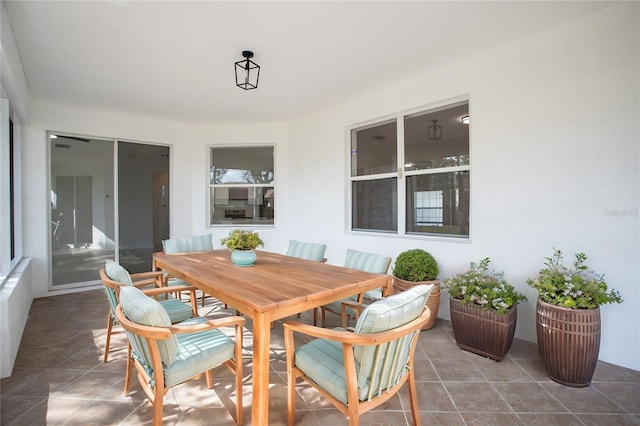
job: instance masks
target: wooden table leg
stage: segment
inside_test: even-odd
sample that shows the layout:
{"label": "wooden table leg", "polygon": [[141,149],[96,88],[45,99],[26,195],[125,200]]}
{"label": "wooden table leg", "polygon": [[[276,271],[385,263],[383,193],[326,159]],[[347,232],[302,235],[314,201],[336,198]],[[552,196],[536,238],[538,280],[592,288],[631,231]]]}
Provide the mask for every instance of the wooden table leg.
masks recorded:
{"label": "wooden table leg", "polygon": [[269,389],[270,355],[270,315],[267,313],[255,315],[253,321],[253,373],[252,418],[251,423],[254,425],[268,425]]}

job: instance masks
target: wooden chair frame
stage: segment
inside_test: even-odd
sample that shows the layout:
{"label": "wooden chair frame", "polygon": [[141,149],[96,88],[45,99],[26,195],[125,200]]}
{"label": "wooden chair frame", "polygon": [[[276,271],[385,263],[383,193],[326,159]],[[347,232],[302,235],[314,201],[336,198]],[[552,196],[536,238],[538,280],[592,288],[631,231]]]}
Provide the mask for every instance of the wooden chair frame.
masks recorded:
{"label": "wooden chair frame", "polygon": [[[236,390],[236,424],[241,425],[243,421],[242,400],[243,393],[242,388],[242,346],[244,318],[237,316],[233,316],[194,324],[165,327],[153,327],[141,325],[129,320],[119,304],[116,310],[116,317],[124,329],[145,339],[152,359],[152,371],[161,373],[150,376],[146,368],[138,359],[131,356],[131,346],[129,342],[124,392],[126,397],[128,394],[132,368],[135,366],[139,382],[153,407],[153,425],[158,426],[162,425],[163,407],[163,398],[170,388],[165,386],[162,361],[157,342],[159,340],[165,340],[176,334],[193,333],[225,327],[235,327],[234,358],[225,361],[224,365],[234,373]],[[204,372],[208,389],[213,389],[212,369]],[[193,377],[195,379],[200,377],[202,372]]]}
{"label": "wooden chair frame", "polygon": [[[301,323],[288,321],[284,323],[285,348],[287,359],[288,393],[288,424],[292,426],[295,422],[295,387],[297,379],[300,378],[315,388],[332,404],[348,417],[350,426],[359,426],[359,416],[384,403],[400,390],[404,384],[408,382],[408,387],[413,421],[414,425],[419,426],[420,422],[415,381],[414,364],[414,356],[420,330],[428,320],[430,315],[430,310],[426,307],[420,316],[407,324],[388,331],[369,334],[358,334],[347,330],[335,329],[328,329]],[[354,346],[375,346],[401,338],[415,332],[416,333],[411,343],[408,362],[408,371],[395,385],[388,389],[381,389],[382,385],[372,391],[377,396],[371,397],[372,393],[367,401],[359,401],[357,375],[354,354]],[[295,347],[294,332],[342,343],[347,386],[347,399],[349,403],[345,404],[331,395],[314,382],[295,366]],[[347,308],[343,304],[343,312]],[[362,305],[357,309],[363,309]]]}
{"label": "wooden chair frame", "polygon": [[[157,300],[159,296],[174,293],[177,287],[181,291],[187,291],[191,292],[191,299],[192,317],[198,316],[198,309],[195,300],[195,287],[187,286],[162,287],[162,282],[165,274],[161,271],[147,272],[134,274],[130,274],[134,287],[143,287],[152,285],[157,286],[153,288],[141,289],[147,295],[153,297]],[[102,362],[107,363],[110,350],[110,340],[113,330],[115,315],[109,306],[107,318],[107,326],[105,347],[105,351]],[[124,284],[120,283],[109,278],[106,274],[106,270],[103,266],[99,271],[103,285],[114,290],[119,304],[119,295],[120,289]]]}

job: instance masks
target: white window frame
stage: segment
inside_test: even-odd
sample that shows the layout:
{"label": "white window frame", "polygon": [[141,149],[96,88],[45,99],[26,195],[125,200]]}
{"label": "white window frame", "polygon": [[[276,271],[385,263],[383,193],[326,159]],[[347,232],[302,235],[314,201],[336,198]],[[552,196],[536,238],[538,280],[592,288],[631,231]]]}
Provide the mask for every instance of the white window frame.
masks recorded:
{"label": "white window frame", "polygon": [[[450,241],[463,241],[470,242],[472,235],[472,184],[469,182],[469,230],[468,235],[441,234],[408,232],[406,221],[406,187],[407,177],[412,176],[458,172],[471,172],[471,124],[469,124],[469,165],[405,171],[404,134],[404,118],[416,114],[433,112],[450,108],[466,102],[469,106],[469,115],[471,115],[471,104],[469,95],[463,95],[436,103],[377,118],[348,126],[345,131],[347,159],[346,164],[346,192],[345,208],[346,214],[345,221],[346,227],[345,232],[349,234],[374,235],[408,238],[430,239]],[[397,232],[373,230],[355,229],[353,225],[352,208],[353,204],[352,184],[357,181],[372,180],[384,178],[397,178]],[[397,131],[397,167],[395,172],[356,176],[352,176],[352,132],[380,125],[395,120]]]}
{"label": "white window frame", "polygon": [[[249,227],[254,228],[258,227],[265,228],[275,228],[277,219],[276,210],[278,194],[277,183],[277,151],[277,143],[254,143],[252,144],[212,144],[207,146],[206,167],[206,226],[209,228],[220,228],[231,227],[236,228]],[[247,148],[267,148],[273,148],[273,181],[265,184],[240,184],[236,183],[230,184],[215,184],[210,182],[211,160],[212,149],[220,148],[232,148],[236,149]],[[274,192],[273,219],[273,223],[227,223],[211,224],[211,218],[212,214],[211,209],[211,190],[215,188],[237,188],[240,186],[248,189],[263,188],[273,188]]]}
{"label": "white window frame", "polygon": [[[22,258],[22,219],[21,160],[21,127],[17,118],[12,112],[8,99],[0,97],[0,118],[1,122],[0,129],[0,287]],[[11,203],[10,152],[10,136],[9,123],[10,119],[13,123],[13,189],[14,223],[11,223],[10,210]],[[14,254],[12,259],[11,252],[11,230],[13,230],[14,240]]]}

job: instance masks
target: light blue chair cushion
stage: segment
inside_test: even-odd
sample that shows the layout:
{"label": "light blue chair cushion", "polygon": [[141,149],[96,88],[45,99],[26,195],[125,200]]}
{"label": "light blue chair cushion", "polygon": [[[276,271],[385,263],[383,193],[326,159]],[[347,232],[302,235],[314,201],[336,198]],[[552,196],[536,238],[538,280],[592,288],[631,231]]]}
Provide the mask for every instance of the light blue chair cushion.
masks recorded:
{"label": "light blue chair cushion", "polygon": [[[309,343],[299,347],[295,351],[295,365],[301,370],[312,380],[319,385],[334,397],[346,404],[347,403],[346,372],[344,366],[342,344],[338,342],[318,338]],[[359,394],[361,400],[365,394],[359,388]]]}
{"label": "light blue chair cushion", "polygon": [[324,257],[326,249],[326,244],[303,242],[294,240],[290,240],[288,248],[286,255],[299,258],[316,261],[321,261]]}
{"label": "light blue chair cushion", "polygon": [[[157,301],[147,296],[138,289],[134,287],[127,286],[120,289],[120,303],[124,312],[129,320],[138,324],[154,327],[167,327],[172,325],[172,322],[162,305]],[[158,346],[161,358],[164,365],[170,365],[176,357],[178,350],[178,345],[176,337],[172,336],[165,340],[158,340]],[[146,345],[141,345],[146,349],[140,349],[144,352],[138,355],[145,357],[145,361],[147,365],[151,365],[151,359]]]}
{"label": "light blue chair cushion", "polygon": [[160,304],[167,313],[172,323],[180,322],[190,318],[194,315],[191,307],[185,303],[175,298],[170,295],[166,295],[166,299],[159,300]]}
{"label": "light blue chair cushion", "polygon": [[[342,344],[324,339],[316,339],[311,342],[299,347],[295,353],[295,364],[311,379],[336,398],[346,404],[347,398],[346,379],[343,359]],[[428,285],[419,285],[401,293],[393,295],[368,306],[360,317],[355,328],[355,332],[367,334],[385,331],[401,326],[415,319],[422,313],[432,286]],[[370,378],[374,370],[378,372],[375,386],[380,379],[385,380],[390,373],[383,371],[385,356],[383,350],[378,361],[374,366],[376,346],[363,347],[357,345],[354,350],[358,380],[358,392],[360,400],[366,400],[371,385]],[[399,344],[403,345],[399,356],[393,362],[401,365],[405,362],[409,352],[411,339],[406,339],[400,342],[396,341],[391,343],[393,350]],[[399,369],[395,372],[397,377],[403,374],[405,370]]]}
{"label": "light blue chair cushion", "polygon": [[[172,386],[183,382],[198,374],[218,366],[234,356],[234,341],[217,329],[199,332],[184,334],[176,334],[177,342],[177,353],[173,362],[166,367],[164,371],[165,377],[165,382],[167,386]],[[197,317],[183,322],[177,326],[192,324],[202,322],[207,322],[206,318]]]}
{"label": "light blue chair cushion", "polygon": [[421,314],[426,304],[427,299],[433,286],[431,285],[417,285],[405,291],[393,295],[373,303],[366,308],[360,316],[354,328],[354,332],[359,333],[371,334],[396,328],[413,320]]}
{"label": "light blue chair cushion", "polygon": [[[348,249],[345,260],[344,267],[373,273],[386,274],[390,262],[390,258],[374,254]],[[341,305],[343,301],[357,301],[357,294],[347,298],[326,304],[324,307],[337,313],[341,313]],[[371,300],[378,300],[382,299],[382,288],[366,291],[364,297]],[[347,308],[348,315],[354,315],[355,311],[351,308]]]}
{"label": "light blue chair cushion", "polygon": [[390,262],[390,258],[374,254],[362,252],[350,249],[348,249],[347,252],[344,265],[346,268],[355,269],[367,272],[382,274],[386,274]]}
{"label": "light blue chair cushion", "polygon": [[213,240],[212,234],[203,234],[205,235],[167,239],[162,241],[164,252],[168,254],[193,252],[213,250]]}
{"label": "light blue chair cushion", "polygon": [[[347,252],[344,266],[351,269],[355,269],[367,272],[383,274],[386,274],[390,263],[391,258],[374,254],[348,249]],[[373,300],[377,300],[382,299],[382,289],[376,289],[365,292],[364,297]]]}
{"label": "light blue chair cushion", "polygon": [[[170,295],[161,295],[159,302],[168,314],[172,323],[180,322],[192,317],[192,309],[184,303]],[[130,275],[126,269],[117,263],[111,260],[107,260],[105,266],[105,271],[108,277],[112,280],[122,284],[122,287],[129,286],[133,286],[132,280]],[[117,305],[116,296],[112,289],[105,286],[105,289],[109,303],[114,313]]]}
{"label": "light blue chair cushion", "polygon": [[112,260],[106,260],[105,265],[105,272],[108,277],[112,280],[124,284],[132,286],[133,284],[131,277],[128,271],[123,267],[119,264]]}

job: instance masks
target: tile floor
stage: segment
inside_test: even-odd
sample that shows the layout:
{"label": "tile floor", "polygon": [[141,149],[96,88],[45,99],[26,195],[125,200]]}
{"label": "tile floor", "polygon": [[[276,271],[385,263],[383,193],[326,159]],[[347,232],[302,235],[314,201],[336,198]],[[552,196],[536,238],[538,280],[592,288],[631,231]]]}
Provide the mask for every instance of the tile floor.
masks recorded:
{"label": "tile floor", "polygon": [[[600,362],[591,387],[579,389],[565,387],[549,380],[545,375],[535,344],[516,339],[507,357],[498,363],[458,349],[453,339],[449,323],[439,319],[438,326],[420,335],[416,359],[420,416],[425,425],[640,425],[640,372]],[[34,300],[12,376],[0,382],[1,425],[130,425],[151,424],[152,411],[135,379],[129,397],[123,394],[124,373],[126,352],[124,333],[113,335],[109,363],[102,363],[107,307],[102,290],[89,291]],[[216,382],[213,390],[207,389],[204,379],[189,382],[173,389],[165,396],[164,425],[233,425],[235,391],[230,373],[222,366],[213,377]],[[276,323],[273,329],[270,404],[270,425],[286,425],[286,373],[281,324]],[[297,402],[297,424],[322,426],[347,424],[347,420],[312,389],[301,385]],[[406,390],[379,409],[361,417],[363,425],[409,425],[410,414]],[[251,331],[248,323],[245,340],[244,424],[251,425]],[[207,306],[199,313],[212,317],[229,314],[213,299],[207,299]],[[303,313],[301,321],[311,321],[311,315]]]}

